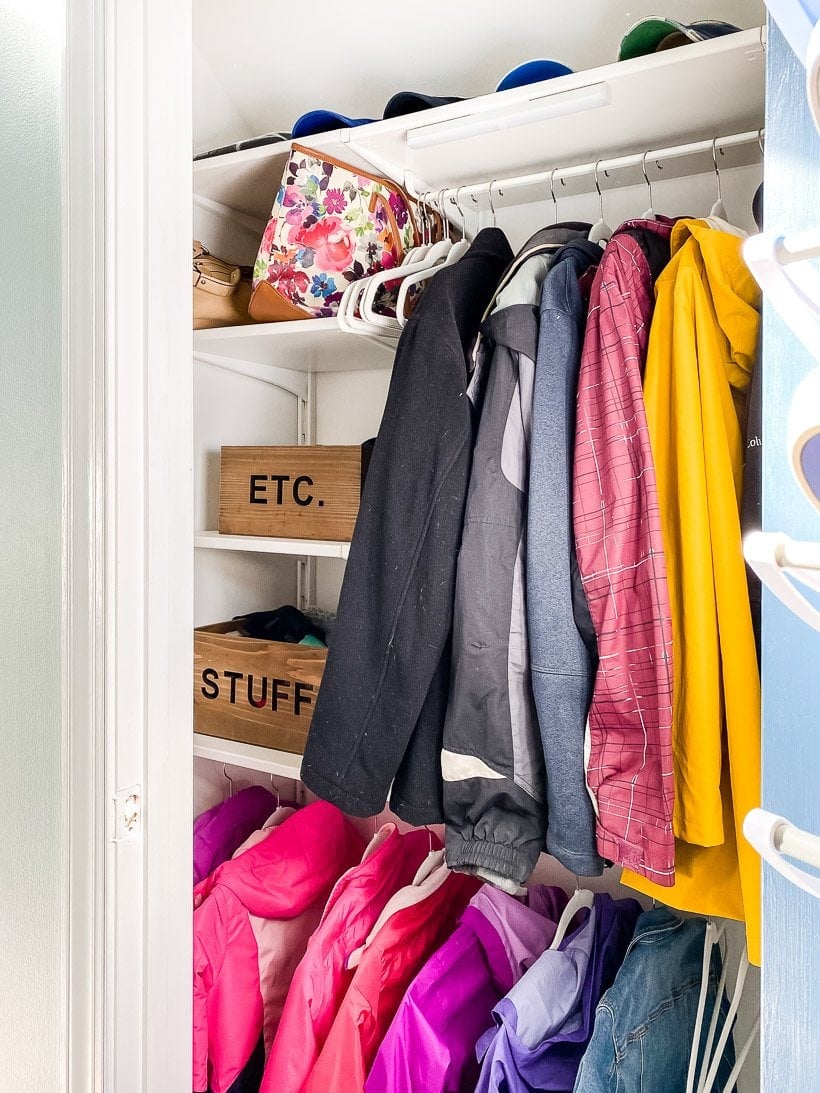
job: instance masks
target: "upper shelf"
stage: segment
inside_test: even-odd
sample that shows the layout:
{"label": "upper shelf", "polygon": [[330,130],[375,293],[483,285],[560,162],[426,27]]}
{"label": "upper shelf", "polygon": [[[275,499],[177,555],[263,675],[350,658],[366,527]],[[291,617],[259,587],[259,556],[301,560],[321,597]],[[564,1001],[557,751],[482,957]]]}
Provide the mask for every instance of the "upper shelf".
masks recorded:
{"label": "upper shelf", "polygon": [[[390,120],[307,138],[304,143],[354,164],[433,190],[487,181],[494,178],[545,170],[617,155],[759,129],[763,123],[765,73],[763,32],[760,28],[603,67]],[[266,221],[290,151],[289,144],[278,144],[196,162],[194,166],[194,196],[234,210],[257,221]]]}

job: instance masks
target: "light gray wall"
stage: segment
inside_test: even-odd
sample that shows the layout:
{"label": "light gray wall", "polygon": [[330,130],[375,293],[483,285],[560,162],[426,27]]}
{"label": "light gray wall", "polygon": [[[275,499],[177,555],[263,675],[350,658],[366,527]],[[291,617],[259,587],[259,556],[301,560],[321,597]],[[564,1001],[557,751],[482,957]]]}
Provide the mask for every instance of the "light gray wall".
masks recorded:
{"label": "light gray wall", "polygon": [[60,707],[61,474],[61,49],[64,0],[0,0],[0,895],[0,1088],[25,1093],[53,1093],[61,1088],[61,730]]}

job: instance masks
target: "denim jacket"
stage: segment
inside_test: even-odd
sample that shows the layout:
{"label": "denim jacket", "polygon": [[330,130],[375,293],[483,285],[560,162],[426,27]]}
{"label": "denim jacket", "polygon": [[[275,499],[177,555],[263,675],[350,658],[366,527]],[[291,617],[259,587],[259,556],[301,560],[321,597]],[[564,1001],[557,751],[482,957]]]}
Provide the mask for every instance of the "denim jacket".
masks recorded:
{"label": "denim jacket", "polygon": [[[681,1093],[685,1090],[701,984],[706,924],[706,919],[684,920],[663,907],[642,913],[622,967],[597,1007],[593,1034],[578,1073],[573,1093]],[[722,964],[719,947],[713,947],[709,986],[701,1032],[701,1054],[714,1008]],[[721,1064],[715,1088],[722,1090],[734,1062],[734,1047],[730,1036]],[[720,1006],[725,1008],[725,995]]]}

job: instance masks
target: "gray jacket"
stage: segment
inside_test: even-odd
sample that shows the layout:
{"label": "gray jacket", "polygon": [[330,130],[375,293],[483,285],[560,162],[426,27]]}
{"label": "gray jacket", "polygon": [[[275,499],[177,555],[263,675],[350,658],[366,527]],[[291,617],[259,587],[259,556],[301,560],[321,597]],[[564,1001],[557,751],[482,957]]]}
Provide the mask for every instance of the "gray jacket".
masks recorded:
{"label": "gray jacket", "polygon": [[447,865],[462,871],[473,872],[513,892],[528,879],[545,843],[546,819],[543,753],[532,693],[526,617],[526,522],[534,374],[538,335],[538,300],[551,260],[562,245],[587,234],[587,225],[569,224],[544,229],[529,240],[509,269],[496,297],[498,305],[486,319],[474,354],[475,368],[471,387],[476,403],[482,406],[468,492],[464,527],[457,568],[451,679],[442,753],[442,765]]}
{"label": "gray jacket", "polygon": [[586,310],[578,277],[599,263],[602,253],[599,245],[583,239],[565,246],[557,256],[542,289],[539,339],[535,373],[527,539],[527,607],[532,666],[532,685],[545,758],[547,807],[547,850],[572,872],[585,876],[601,874],[604,864],[596,848],[595,813],[586,782],[584,755],[585,732],[597,661],[597,643],[576,561],[572,519],[573,465],[577,387]]}

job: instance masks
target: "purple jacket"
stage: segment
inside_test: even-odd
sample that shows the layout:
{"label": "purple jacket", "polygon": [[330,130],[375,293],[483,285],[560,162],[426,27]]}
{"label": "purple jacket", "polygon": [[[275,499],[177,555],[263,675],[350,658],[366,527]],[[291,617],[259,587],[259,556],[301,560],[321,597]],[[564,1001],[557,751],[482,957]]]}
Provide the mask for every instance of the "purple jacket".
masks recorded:
{"label": "purple jacket", "polygon": [[262,786],[250,786],[204,812],[195,820],[193,828],[193,883],[195,887],[218,866],[228,860],[251,833],[262,827],[277,805],[275,796]]}
{"label": "purple jacket", "polygon": [[524,1093],[533,1090],[571,1093],[583,1055],[592,1034],[596,1006],[603,992],[612,984],[629,945],[641,907],[632,899],[616,901],[606,894],[597,894],[584,923],[555,950],[546,950],[492,1011],[497,1025],[478,1040],[477,1051],[483,1062],[476,1093]]}
{"label": "purple jacket", "polygon": [[556,924],[568,898],[561,888],[538,886],[529,889],[527,905],[487,884],[472,898],[451,938],[432,956],[410,986],[380,1048],[365,1084],[366,1093],[452,1093],[474,1087],[480,1073],[473,1045],[491,1021],[493,1007],[545,949],[555,935]]}

